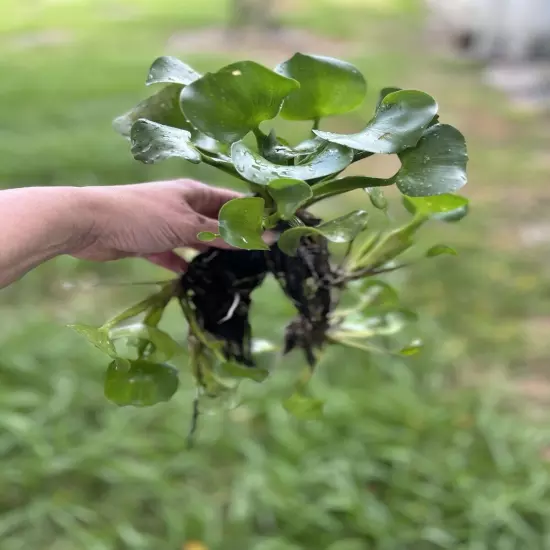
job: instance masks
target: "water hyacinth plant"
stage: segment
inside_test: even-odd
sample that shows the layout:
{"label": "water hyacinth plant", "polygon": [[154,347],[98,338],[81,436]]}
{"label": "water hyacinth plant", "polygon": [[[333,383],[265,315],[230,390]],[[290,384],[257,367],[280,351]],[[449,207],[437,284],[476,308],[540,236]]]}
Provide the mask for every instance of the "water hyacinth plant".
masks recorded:
{"label": "water hyacinth plant", "polygon": [[[272,70],[252,61],[235,62],[212,73],[201,74],[174,57],[159,57],[150,68],[146,85],[156,87],[154,94],[114,121],[116,130],[130,140],[134,158],[147,164],[174,157],[194,163],[205,163],[245,182],[250,194],[227,202],[219,212],[219,233],[203,233],[198,237],[205,242],[221,238],[236,248],[228,250],[209,248],[194,257],[186,273],[100,327],[72,326],[111,358],[105,381],[105,395],[119,405],[147,406],[171,399],[178,387],[178,369],[166,363],[182,350],[181,344],[158,328],[164,309],[173,299],[179,303],[188,328],[186,348],[197,387],[194,409],[196,421],[202,403],[231,393],[244,378],[262,382],[269,376],[265,342],[257,342],[248,316],[254,292],[269,276],[276,279],[297,313],[285,330],[284,342],[273,344],[272,355],[303,352],[305,370],[298,379],[294,394],[285,403],[287,410],[305,418],[319,413],[323,405],[309,394],[307,382],[326,346],[341,345],[373,352],[378,337],[395,335],[415,315],[400,306],[396,291],[381,277],[403,266],[398,258],[413,245],[417,230],[428,222],[460,221],[468,212],[468,199],[454,193],[466,184],[467,149],[463,135],[454,127],[440,121],[437,102],[425,92],[388,87],[381,90],[373,116],[359,133],[341,134],[320,130],[321,119],[350,112],[364,102],[367,81],[355,66],[337,59],[298,53]],[[356,190],[365,190],[364,206],[332,220],[322,220],[309,210],[318,202]],[[376,154],[396,154],[402,166],[387,179],[342,174],[351,164]],[[373,212],[389,210],[384,188],[395,185],[410,216],[404,225],[373,230],[368,224]],[[297,144],[264,127],[275,118],[311,122],[311,136]],[[418,341],[404,347],[385,346],[386,353],[410,355],[421,349]],[[439,243],[422,254],[429,257],[456,253],[451,247]],[[264,236],[268,230],[276,242],[267,245]]]}

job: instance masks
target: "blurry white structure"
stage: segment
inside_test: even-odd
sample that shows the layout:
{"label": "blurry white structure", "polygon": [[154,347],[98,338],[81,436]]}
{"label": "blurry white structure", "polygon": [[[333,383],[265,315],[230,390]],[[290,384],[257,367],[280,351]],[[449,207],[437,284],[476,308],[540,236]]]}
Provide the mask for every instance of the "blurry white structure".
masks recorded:
{"label": "blurry white structure", "polygon": [[488,61],[499,59],[505,61],[520,62],[539,57],[550,57],[550,0],[426,0],[431,12],[431,21],[435,31],[442,33],[454,43],[460,50],[481,60]]}

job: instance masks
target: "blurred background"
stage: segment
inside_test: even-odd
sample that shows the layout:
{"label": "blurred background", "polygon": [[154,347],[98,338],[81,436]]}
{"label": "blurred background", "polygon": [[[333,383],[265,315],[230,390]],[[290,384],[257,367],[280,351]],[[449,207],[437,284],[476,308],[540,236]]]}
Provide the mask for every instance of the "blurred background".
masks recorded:
{"label": "blurred background", "polygon": [[[202,418],[196,449],[185,450],[193,383],[181,359],[182,386],[173,402],[148,409],[119,409],[103,398],[104,357],[64,326],[72,322],[98,324],[152,290],[141,286],[117,286],[112,283],[166,279],[170,274],[136,260],[100,265],[64,258],[48,263],[0,293],[0,549],[46,548],[50,550],[302,550],[550,549],[550,380],[547,373],[550,354],[550,220],[550,129],[548,111],[550,95],[550,1],[361,0],[2,0],[0,10],[0,186],[61,185],[114,185],[187,175],[217,185],[233,185],[217,171],[172,160],[148,167],[133,160],[127,143],[112,130],[110,121],[149,94],[143,83],[150,63],[159,55],[176,55],[202,72],[248,57],[272,67],[298,51],[339,57],[356,64],[369,80],[368,102],[356,112],[326,123],[338,131],[358,130],[369,117],[381,86],[423,89],[438,99],[443,120],[457,126],[466,136],[470,152],[469,183],[464,192],[472,201],[471,215],[458,225],[427,227],[461,254],[420,264],[396,279],[406,305],[417,308],[421,317],[415,331],[427,344],[420,355],[409,358],[368,357],[332,349],[314,378],[315,393],[327,403],[321,420],[302,422],[287,416],[280,403],[291,392],[300,358],[285,361],[267,383],[245,385],[243,406],[230,411],[222,409]],[[284,322],[293,314],[272,284],[259,294],[254,325],[258,334],[279,340]],[[396,159],[373,157],[353,168],[361,173],[383,176],[394,172]],[[176,311],[169,311],[165,327],[182,341],[186,330]],[[346,204],[323,204],[327,216]]]}

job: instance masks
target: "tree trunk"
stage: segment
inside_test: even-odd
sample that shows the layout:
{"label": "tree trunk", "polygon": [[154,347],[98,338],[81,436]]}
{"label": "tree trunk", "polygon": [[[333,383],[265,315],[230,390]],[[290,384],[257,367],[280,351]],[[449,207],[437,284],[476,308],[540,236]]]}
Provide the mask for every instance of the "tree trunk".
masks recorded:
{"label": "tree trunk", "polygon": [[271,32],[279,29],[279,24],[275,16],[275,0],[231,0],[228,25],[231,31],[249,29],[253,28],[263,32]]}

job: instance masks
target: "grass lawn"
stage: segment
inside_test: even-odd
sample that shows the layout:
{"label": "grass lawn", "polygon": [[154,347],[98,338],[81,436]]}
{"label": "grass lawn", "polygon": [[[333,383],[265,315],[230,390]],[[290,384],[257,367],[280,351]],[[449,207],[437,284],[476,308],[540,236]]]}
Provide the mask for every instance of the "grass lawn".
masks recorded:
{"label": "grass lawn", "polygon": [[[425,351],[417,357],[399,360],[330,350],[312,384],[316,394],[327,402],[323,420],[302,423],[287,416],[280,403],[290,392],[301,358],[292,356],[264,385],[245,384],[241,407],[203,417],[196,449],[184,449],[193,388],[182,358],[182,388],[171,403],[145,410],[117,409],[102,394],[104,358],[63,326],[70,322],[98,323],[145,293],[144,287],[108,286],[106,282],[165,278],[167,273],[135,260],[100,266],[64,257],[46,264],[0,294],[3,329],[0,333],[0,549],[46,548],[50,550],[179,549],[192,540],[202,541],[211,550],[323,550],[542,549],[550,547],[550,470],[542,458],[550,440],[544,410],[550,395],[544,369],[550,354],[547,336],[550,272],[544,258],[549,246],[545,216],[550,194],[546,188],[550,167],[548,123],[528,113],[510,112],[504,98],[481,85],[475,66],[447,59],[422,34],[422,17],[414,2],[303,0],[283,3],[282,19],[317,53],[342,56],[357,64],[369,80],[369,101],[355,114],[329,122],[326,127],[352,130],[368,117],[380,87],[390,85],[422,89],[437,97],[444,118],[464,131],[469,142],[472,215],[458,226],[429,226],[424,240],[456,245],[462,255],[420,264],[398,280],[406,303],[420,310],[418,332],[426,342]],[[148,93],[143,84],[147,67],[157,55],[176,54],[202,71],[247,56],[272,64],[282,60],[294,42],[281,39],[273,47],[212,43],[227,11],[224,0],[89,0],[57,1],[3,0],[0,21],[0,186],[119,184],[180,176],[196,177],[220,186],[232,183],[212,170],[172,161],[153,167],[136,163],[110,121]],[[291,312],[272,284],[260,293],[254,314],[257,334],[276,339]],[[186,331],[175,310],[164,322],[175,338],[183,339]],[[391,158],[379,163],[364,162],[366,172],[389,174],[396,163]],[[324,213],[335,213],[342,205],[328,204]]]}

